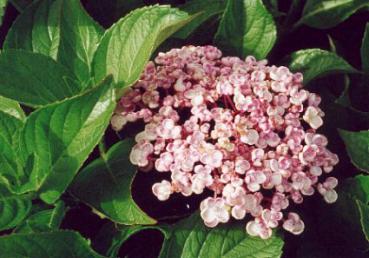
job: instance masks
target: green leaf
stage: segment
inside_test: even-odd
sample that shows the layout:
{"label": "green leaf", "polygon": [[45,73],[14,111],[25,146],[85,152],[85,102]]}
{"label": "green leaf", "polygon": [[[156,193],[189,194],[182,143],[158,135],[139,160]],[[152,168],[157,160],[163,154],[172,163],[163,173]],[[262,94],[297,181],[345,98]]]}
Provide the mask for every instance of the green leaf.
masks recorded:
{"label": "green leaf", "polygon": [[350,84],[350,79],[348,75],[346,73],[343,77],[343,86],[344,88],[342,92],[339,97],[335,100],[335,103],[340,105],[344,107],[351,108],[351,102],[349,94]]}
{"label": "green leaf", "polygon": [[38,190],[40,194],[40,198],[47,203],[54,203],[64,191],[72,180],[78,170],[101,138],[109,122],[112,113],[115,107],[115,100],[114,91],[112,88],[112,80],[110,76],[98,86],[87,92],[79,96],[57,103],[42,108],[36,111],[29,116],[22,132],[22,156],[24,164],[29,158],[33,159],[33,163],[27,177],[23,179],[23,184],[15,191],[20,192],[34,190]]}
{"label": "green leaf", "polygon": [[79,0],[64,0],[62,4],[62,13],[60,19],[60,43],[58,55],[58,60],[72,71],[73,71],[78,79],[82,82],[87,82],[91,76],[91,62],[101,37],[103,33],[103,29],[86,13]]}
{"label": "green leaf", "polygon": [[64,204],[61,200],[54,205],[56,206],[52,209],[47,209],[39,211],[35,213],[30,216],[21,224],[14,230],[14,233],[28,233],[47,232],[52,231],[58,229],[66,212],[66,209]]}
{"label": "green leaf", "polygon": [[91,249],[89,242],[81,236],[78,232],[68,231],[53,231],[55,232],[32,233],[16,234],[0,237],[0,258],[7,258],[11,257],[14,258],[33,257],[67,257],[90,258],[101,258],[104,256],[101,256]]}
{"label": "green leaf", "polygon": [[357,199],[366,204],[369,204],[369,176],[361,175],[359,175],[353,178],[346,179],[343,188],[343,192],[344,192],[349,195],[353,198]]}
{"label": "green leaf", "polygon": [[303,12],[302,17],[297,24],[305,24],[315,28],[324,29],[330,28],[335,26],[348,18],[358,10],[366,6],[369,6],[369,2],[366,0],[308,0],[304,8]]}
{"label": "green leaf", "polygon": [[46,56],[21,50],[8,50],[0,53],[0,94],[4,96],[18,101],[28,106],[36,107],[59,101],[77,94],[81,91],[80,86],[74,82],[75,78],[74,75],[61,65],[50,58]]}
{"label": "green leaf", "polygon": [[364,34],[361,47],[361,54],[362,70],[368,73],[369,73],[369,21],[366,25]]}
{"label": "green leaf", "polygon": [[13,184],[17,185],[21,182],[19,182],[19,178],[22,174],[22,171],[18,161],[18,158],[14,149],[11,143],[10,143],[4,139],[4,134],[2,131],[2,134],[0,138],[0,183],[9,184]]}
{"label": "green leaf", "polygon": [[7,181],[15,183],[18,182],[17,179],[18,173],[21,168],[19,164],[18,157],[16,153],[19,140],[19,135],[20,131],[24,125],[23,120],[19,120],[17,116],[21,114],[18,109],[19,107],[16,103],[5,98],[0,98],[0,100],[5,100],[0,106],[0,179],[7,178]]}
{"label": "green leaf", "polygon": [[244,0],[240,1],[228,1],[215,38],[215,41],[220,48],[225,51],[238,56],[244,57],[248,55],[252,55],[259,59],[265,58],[273,47],[277,37],[276,28],[272,15],[268,11],[261,0]]}
{"label": "green leaf", "polygon": [[13,116],[7,113],[4,113],[0,111],[0,138],[2,138],[3,142],[5,142],[12,147],[14,147],[12,145],[16,143],[17,139],[17,131],[20,130],[23,125],[24,124],[22,120],[20,120]]}
{"label": "green leaf", "polygon": [[132,198],[131,193],[131,184],[136,173],[137,168],[129,162],[129,154],[133,145],[133,141],[127,140],[118,143],[111,148],[106,154],[103,154],[102,158],[96,160],[80,172],[75,179],[71,187],[72,194],[95,209],[114,222],[128,225],[137,224],[154,224],[156,221],[144,213],[137,205]]}
{"label": "green leaf", "polygon": [[7,3],[9,1],[5,0],[0,0],[0,25],[2,24],[2,20],[5,12],[5,7],[6,9]]}
{"label": "green leaf", "polygon": [[361,200],[356,200],[356,203],[358,207],[360,215],[360,221],[362,229],[367,241],[369,242],[369,208],[368,204],[366,204],[360,201]]}
{"label": "green leaf", "polygon": [[32,202],[31,204],[31,199],[29,195],[15,195],[8,191],[6,187],[2,184],[0,184],[0,231],[12,228],[19,224],[28,214],[31,208]]}
{"label": "green leaf", "polygon": [[321,76],[333,73],[344,72],[353,73],[358,71],[355,69],[342,58],[338,56],[334,53],[320,49],[303,49],[295,52],[291,54],[290,60],[289,67],[293,72],[299,72],[303,73],[304,77],[304,83],[306,84],[311,81],[311,80]]}
{"label": "green leaf", "polygon": [[20,106],[19,103],[13,100],[0,96],[0,111],[16,118],[23,121],[25,119],[25,115],[23,110]]}
{"label": "green leaf", "polygon": [[93,67],[95,79],[99,80],[109,74],[113,74],[115,82],[122,88],[129,86],[137,80],[155,48],[164,40],[190,20],[189,16],[185,13],[176,9],[165,6],[156,5],[137,9],[119,21],[106,32],[101,41],[96,52],[93,62]]}
{"label": "green leaf", "polygon": [[56,59],[60,41],[60,25],[61,7],[63,0],[44,0],[42,1],[37,1],[24,11],[17,19],[14,23],[9,32],[4,43],[4,49],[22,49],[46,55]]}
{"label": "green leaf", "polygon": [[93,56],[104,30],[88,15],[80,3],[80,1],[74,0],[45,0],[43,1],[38,1],[30,6],[16,21],[9,33],[4,44],[4,49],[23,49],[42,54],[47,55],[59,61],[72,71],[81,82],[86,82],[90,80],[91,74],[91,64]]}
{"label": "green leaf", "polygon": [[174,34],[173,37],[179,38],[181,39],[185,39],[199,27],[203,23],[208,20],[212,17],[220,14],[224,11],[225,7],[225,0],[192,0],[187,2],[183,5],[178,8],[190,14],[195,15],[194,19],[193,19],[186,25]]}
{"label": "green leaf", "polygon": [[251,237],[246,233],[245,226],[241,223],[229,223],[218,226],[215,228],[207,228],[204,224],[197,212],[189,218],[169,227],[171,232],[165,240],[160,256],[162,258],[176,257],[197,258],[217,257],[222,258],[233,258],[237,257],[248,258],[272,258],[281,257],[282,253],[283,241],[279,236],[273,236],[266,240],[256,237]]}
{"label": "green leaf", "polygon": [[345,144],[347,152],[353,164],[358,168],[364,171],[369,172],[369,131],[352,132],[339,129],[339,133]]}

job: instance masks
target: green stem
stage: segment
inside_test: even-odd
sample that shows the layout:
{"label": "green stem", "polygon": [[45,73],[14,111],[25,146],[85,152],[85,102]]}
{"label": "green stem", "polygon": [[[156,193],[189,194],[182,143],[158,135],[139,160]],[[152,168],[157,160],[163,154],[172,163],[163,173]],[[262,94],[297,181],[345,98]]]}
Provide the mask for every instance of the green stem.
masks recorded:
{"label": "green stem", "polygon": [[287,27],[296,19],[296,15],[297,15],[300,8],[299,8],[302,1],[298,0],[293,0],[290,7],[285,20],[284,22],[284,26]]}
{"label": "green stem", "polygon": [[103,138],[102,138],[98,145],[98,147],[100,154],[104,159],[105,161],[106,155],[106,148],[105,143]]}

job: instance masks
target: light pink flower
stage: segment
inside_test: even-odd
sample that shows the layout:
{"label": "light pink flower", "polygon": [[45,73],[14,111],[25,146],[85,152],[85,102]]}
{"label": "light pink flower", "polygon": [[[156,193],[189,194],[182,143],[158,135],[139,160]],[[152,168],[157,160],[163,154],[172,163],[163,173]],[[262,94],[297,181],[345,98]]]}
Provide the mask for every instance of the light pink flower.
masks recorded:
{"label": "light pink flower", "polygon": [[314,129],[316,129],[323,125],[323,121],[318,110],[314,107],[310,106],[311,107],[308,107],[304,114],[303,119]]}
{"label": "light pink flower", "polygon": [[288,215],[288,219],[284,221],[283,226],[284,229],[292,233],[293,234],[297,235],[301,234],[304,230],[305,226],[303,221],[300,218],[298,214],[291,212]]}
{"label": "light pink flower", "polygon": [[174,161],[173,156],[172,154],[168,152],[165,152],[160,155],[160,157],[155,162],[155,167],[157,171],[163,172],[168,171],[170,170],[170,166],[173,162]]}
{"label": "light pink flower", "polygon": [[137,165],[141,167],[144,167],[148,165],[149,164],[149,160],[148,158],[150,154],[154,151],[154,149],[153,145],[149,142],[145,141],[141,141],[133,147],[131,152],[130,155],[130,160],[132,164]]}
{"label": "light pink flower", "polygon": [[261,217],[265,224],[267,226],[271,228],[275,228],[278,226],[280,219],[281,221],[283,217],[283,213],[282,212],[271,209],[264,209],[261,214]]}
{"label": "light pink flower", "polygon": [[209,145],[208,144],[206,148],[200,159],[201,162],[206,165],[216,168],[221,167],[222,163],[223,156],[222,152],[213,148],[209,147]]}
{"label": "light pink flower", "polygon": [[210,198],[210,197],[201,202],[200,207],[200,211],[201,216],[204,221],[205,224],[209,227],[214,227],[218,225],[220,223],[227,223],[230,218],[229,212],[229,208],[225,203],[223,199],[219,198]]}
{"label": "light pink flower", "polygon": [[254,236],[258,236],[263,239],[267,239],[271,237],[272,233],[272,229],[267,226],[263,221],[261,218],[255,218],[255,220],[249,221],[246,226],[246,230],[249,235]]}
{"label": "light pink flower", "polygon": [[181,133],[181,126],[176,126],[174,120],[170,119],[164,119],[157,128],[156,131],[157,135],[165,139],[176,139],[180,137]]}
{"label": "light pink flower", "polygon": [[236,158],[235,165],[235,172],[239,174],[245,174],[248,169],[249,171],[250,167],[251,167],[249,162],[241,157],[237,157],[239,158]]}
{"label": "light pink flower", "polygon": [[333,203],[337,200],[338,196],[336,191],[333,189],[338,185],[338,181],[336,178],[332,177],[328,177],[323,184],[319,183],[317,187],[319,193],[323,195],[324,199],[327,203]]}
{"label": "light pink flower", "polygon": [[245,183],[246,182],[248,190],[254,192],[259,191],[261,187],[260,185],[264,183],[267,179],[267,178],[263,172],[262,171],[250,170],[246,173],[245,179]]}
{"label": "light pink flower", "polygon": [[152,188],[153,192],[157,197],[160,201],[164,201],[168,199],[172,193],[172,187],[169,181],[163,180],[162,179],[161,183],[155,183]]}
{"label": "light pink flower", "polygon": [[[331,173],[338,160],[338,156],[327,149],[328,139],[316,131],[323,125],[324,112],[319,108],[321,98],[303,87],[303,76],[299,73],[293,73],[286,67],[268,66],[266,60],[258,61],[250,55],[244,61],[237,57],[223,57],[220,50],[212,46],[186,46],[180,49],[173,49],[166,53],[159,53],[153,62],[149,62],[139,80],[122,96],[111,120],[112,129],[119,131],[129,124],[139,122],[144,123],[144,130],[136,132],[136,143],[130,154],[130,161],[144,172],[155,168],[157,172],[167,173],[170,178],[154,184],[152,190],[159,200],[166,200],[174,192],[187,196],[194,194],[200,194],[207,190],[213,192],[214,197],[203,200],[201,204],[201,215],[206,225],[212,227],[228,221],[230,217],[240,220],[250,216],[246,229],[249,234],[263,238],[270,237],[273,229],[282,223],[285,210],[292,205],[302,203],[305,198],[317,190],[329,204],[337,199],[335,188],[338,180],[329,176],[323,183],[321,177],[327,173]],[[304,224],[296,213],[289,213],[283,224],[284,229],[298,235],[304,230]]]}

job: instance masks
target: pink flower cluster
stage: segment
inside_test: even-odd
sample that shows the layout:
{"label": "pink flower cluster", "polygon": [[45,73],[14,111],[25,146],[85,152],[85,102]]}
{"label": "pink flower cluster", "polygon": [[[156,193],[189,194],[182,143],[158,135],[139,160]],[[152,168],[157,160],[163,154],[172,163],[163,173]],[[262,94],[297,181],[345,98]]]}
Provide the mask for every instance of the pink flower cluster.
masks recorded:
{"label": "pink flower cluster", "polygon": [[327,138],[315,132],[323,123],[324,112],[319,108],[320,96],[303,89],[302,82],[303,78],[301,73],[292,74],[287,67],[267,66],[267,61],[257,61],[251,55],[244,60],[234,57],[222,57],[221,51],[212,46],[197,47],[187,46],[180,49],[173,49],[166,53],[160,53],[154,61],[148,64],[139,81],[122,97],[111,122],[114,130],[121,130],[126,123],[143,120],[146,128],[135,137],[137,143],[131,151],[130,161],[144,170],[150,170],[154,167],[160,173],[167,173],[168,179],[154,184],[152,190],[159,200],[165,201],[174,193],[180,193],[186,196],[203,193],[207,188],[215,194],[203,200],[200,206],[201,216],[207,226],[214,227],[219,223],[226,223],[231,217],[242,221],[248,214],[252,216],[246,226],[248,234],[266,239],[271,236],[273,228],[282,225],[284,229],[294,234],[300,234],[304,229],[304,224],[297,213],[291,212],[283,213],[289,206],[290,202],[301,204],[305,196],[310,196],[317,190],[329,204],[338,199],[334,189],[338,182],[335,178],[326,176],[338,162],[338,157],[327,149]]}

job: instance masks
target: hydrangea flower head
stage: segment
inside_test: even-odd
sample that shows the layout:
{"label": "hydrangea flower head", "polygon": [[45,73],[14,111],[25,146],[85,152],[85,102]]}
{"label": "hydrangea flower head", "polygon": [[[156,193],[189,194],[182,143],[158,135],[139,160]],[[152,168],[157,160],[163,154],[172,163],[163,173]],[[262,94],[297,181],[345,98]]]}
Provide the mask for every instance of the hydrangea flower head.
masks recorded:
{"label": "hydrangea flower head", "polygon": [[133,147],[130,157],[131,162],[144,170],[154,168],[159,173],[166,173],[169,179],[153,184],[153,192],[159,200],[166,201],[174,192],[186,196],[203,193],[208,188],[215,196],[204,199],[200,206],[201,216],[207,226],[214,227],[221,223],[225,223],[232,218],[242,220],[249,216],[246,229],[249,234],[265,239],[271,237],[272,229],[280,225],[293,234],[300,234],[304,229],[304,224],[297,213],[287,211],[291,203],[300,204],[306,196],[310,196],[317,190],[329,204],[338,199],[335,190],[337,179],[326,176],[338,162],[338,157],[327,149],[328,139],[315,131],[323,124],[324,112],[319,108],[320,96],[304,89],[302,84],[303,76],[299,73],[291,73],[287,67],[268,66],[266,60],[258,61],[250,55],[244,61],[236,57],[223,57],[220,50],[212,46],[187,46],[180,49],[173,49],[166,53],[159,53],[154,62],[149,62],[139,81],[122,97],[111,121],[114,130],[121,130],[126,124],[142,120],[145,124],[145,129],[136,135],[137,144]]}

